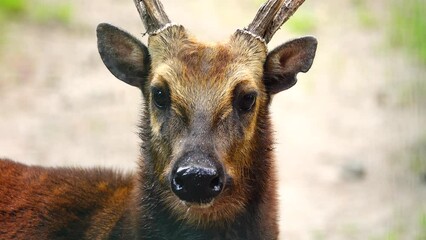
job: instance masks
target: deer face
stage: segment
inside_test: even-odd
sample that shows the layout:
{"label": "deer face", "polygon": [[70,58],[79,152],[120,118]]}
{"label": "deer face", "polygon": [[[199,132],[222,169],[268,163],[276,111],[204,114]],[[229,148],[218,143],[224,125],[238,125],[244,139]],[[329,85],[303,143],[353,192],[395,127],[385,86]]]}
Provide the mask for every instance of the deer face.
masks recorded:
{"label": "deer face", "polygon": [[259,137],[262,133],[261,126],[268,118],[268,106],[271,96],[294,85],[297,72],[306,72],[311,66],[316,51],[316,40],[310,37],[297,39],[280,46],[268,54],[265,43],[244,32],[237,32],[227,41],[221,43],[207,44],[199,42],[187,33],[183,27],[175,25],[165,28],[160,32],[150,35],[148,48],[127,33],[108,24],[100,24],[97,30],[99,51],[102,59],[109,70],[119,79],[127,83],[140,88],[145,99],[147,120],[144,127],[149,145],[150,164],[157,183],[161,186],[160,193],[163,203],[177,216],[189,222],[197,223],[214,222],[225,222],[243,210],[246,206],[252,189],[250,185],[255,177],[246,175],[256,162],[263,161],[253,154],[259,143]]}

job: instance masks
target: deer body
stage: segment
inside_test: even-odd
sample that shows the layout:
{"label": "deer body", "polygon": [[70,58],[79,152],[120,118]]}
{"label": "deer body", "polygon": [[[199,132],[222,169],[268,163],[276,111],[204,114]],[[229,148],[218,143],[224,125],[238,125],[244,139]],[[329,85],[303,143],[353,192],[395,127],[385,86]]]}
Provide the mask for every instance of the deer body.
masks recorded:
{"label": "deer body", "polygon": [[[129,34],[109,24],[100,24],[97,29],[99,53],[106,67],[119,79],[140,89],[144,98],[140,135],[142,141],[139,168],[133,176],[100,169],[86,170],[65,168],[59,169],[31,167],[4,160],[0,160],[0,196],[8,196],[0,200],[0,239],[192,239],[242,239],[265,240],[278,238],[276,185],[272,149],[273,144],[269,116],[269,106],[273,95],[294,85],[297,73],[308,71],[314,58],[317,41],[310,36],[285,43],[268,54],[266,44],[276,30],[278,17],[264,20],[263,7],[254,21],[272,21],[273,23],[251,24],[247,30],[239,30],[226,41],[213,44],[200,43],[180,25],[171,24],[157,0],[146,1],[134,0],[150,35],[147,47]],[[281,0],[270,0],[264,5],[273,7],[273,13],[285,16],[282,11],[294,12],[301,2],[292,7]],[[273,29],[258,27],[273,25]]]}
{"label": "deer body", "polygon": [[[268,206],[264,205],[267,209],[263,210],[256,208],[254,203],[245,214],[241,214],[233,223],[225,228],[217,227],[198,229],[172,218],[166,207],[159,203],[162,199],[149,189],[151,184],[147,182],[141,188],[149,190],[149,194],[139,201],[136,196],[138,191],[135,186],[138,182],[136,176],[123,174],[104,169],[85,169],[32,167],[2,159],[0,163],[0,194],[0,239],[24,239],[28,240],[53,239],[217,239],[273,239],[277,232],[271,232],[269,226],[262,226],[262,222],[257,220],[260,213],[273,213]],[[262,229],[270,231],[265,233]]]}

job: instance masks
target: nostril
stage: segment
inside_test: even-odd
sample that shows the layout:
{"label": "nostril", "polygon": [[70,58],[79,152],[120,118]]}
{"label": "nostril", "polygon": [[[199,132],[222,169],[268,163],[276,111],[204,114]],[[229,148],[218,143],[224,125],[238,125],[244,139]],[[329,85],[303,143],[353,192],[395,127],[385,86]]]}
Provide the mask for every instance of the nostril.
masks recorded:
{"label": "nostril", "polygon": [[216,192],[220,192],[222,188],[222,186],[223,184],[221,179],[220,176],[216,176],[216,177],[212,179],[209,186],[212,191]]}

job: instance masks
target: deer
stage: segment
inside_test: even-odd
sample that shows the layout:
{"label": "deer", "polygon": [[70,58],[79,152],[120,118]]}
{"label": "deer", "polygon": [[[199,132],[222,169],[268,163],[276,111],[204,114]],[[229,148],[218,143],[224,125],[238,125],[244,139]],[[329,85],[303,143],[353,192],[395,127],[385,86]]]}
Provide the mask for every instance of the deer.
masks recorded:
{"label": "deer", "polygon": [[118,79],[140,89],[142,97],[142,113],[139,136],[141,140],[140,153],[137,170],[131,174],[103,168],[84,169],[80,168],[31,166],[5,159],[0,161],[0,239],[174,239],[207,240],[223,239],[268,240],[279,238],[276,170],[274,166],[273,139],[269,108],[274,95],[296,85],[298,72],[306,73],[311,67],[317,47],[317,40],[310,36],[291,40],[268,52],[267,44],[278,29],[297,10],[304,0],[268,0],[261,7],[252,22],[245,28],[239,29],[223,42],[211,43],[200,42],[182,26],[171,22],[159,0],[133,0],[149,37],[147,46],[127,32],[107,23],[100,23],[97,28],[97,44],[100,56],[107,69]]}

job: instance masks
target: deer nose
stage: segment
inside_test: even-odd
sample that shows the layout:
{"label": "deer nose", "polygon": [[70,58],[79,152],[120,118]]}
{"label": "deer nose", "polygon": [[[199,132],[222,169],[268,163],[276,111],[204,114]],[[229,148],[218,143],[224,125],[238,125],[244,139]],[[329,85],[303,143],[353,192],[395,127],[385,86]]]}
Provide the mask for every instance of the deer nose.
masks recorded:
{"label": "deer nose", "polygon": [[192,203],[207,203],[211,202],[214,198],[220,194],[223,189],[225,176],[223,172],[219,169],[211,167],[189,166],[184,167],[180,167],[173,173],[171,181],[171,186],[172,190],[181,200]]}

